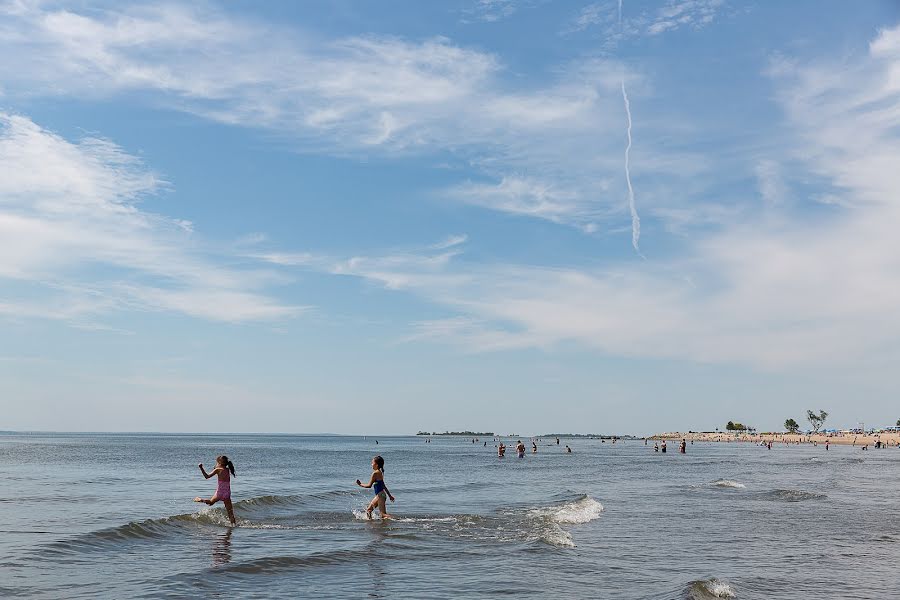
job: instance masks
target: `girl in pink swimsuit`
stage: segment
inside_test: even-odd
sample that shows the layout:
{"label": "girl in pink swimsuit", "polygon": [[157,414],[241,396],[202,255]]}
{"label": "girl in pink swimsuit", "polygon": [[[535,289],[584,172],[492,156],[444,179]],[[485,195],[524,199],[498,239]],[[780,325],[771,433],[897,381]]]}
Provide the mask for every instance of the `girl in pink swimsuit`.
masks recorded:
{"label": "girl in pink swimsuit", "polygon": [[233,512],[230,483],[231,477],[235,475],[235,469],[233,464],[224,454],[216,458],[217,465],[211,472],[207,473],[202,463],[198,465],[204,477],[208,479],[216,475],[218,476],[218,482],[215,494],[209,500],[198,497],[193,501],[204,503],[210,506],[221,500],[224,504],[230,521],[232,526],[236,525],[236,520]]}

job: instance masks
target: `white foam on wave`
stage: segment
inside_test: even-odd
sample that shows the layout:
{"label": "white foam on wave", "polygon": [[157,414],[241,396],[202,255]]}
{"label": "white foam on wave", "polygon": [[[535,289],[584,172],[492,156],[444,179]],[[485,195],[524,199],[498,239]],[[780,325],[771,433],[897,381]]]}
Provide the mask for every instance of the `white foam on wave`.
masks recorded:
{"label": "white foam on wave", "polygon": [[447,517],[395,517],[395,520],[402,522],[417,523],[447,523],[445,522],[453,523],[457,521],[456,517],[449,516]]}
{"label": "white foam on wave", "polygon": [[546,509],[537,509],[546,511],[548,515],[556,522],[562,524],[583,524],[599,518],[604,509],[602,504],[592,498],[586,496],[578,500],[557,507],[553,507]]}
{"label": "white foam on wave", "polygon": [[550,528],[541,535],[539,539],[553,546],[565,548],[574,548],[575,544],[570,533],[557,526],[554,528]]}
{"label": "white foam on wave", "polygon": [[528,513],[529,517],[543,524],[539,531],[537,538],[553,546],[569,548],[576,546],[570,533],[562,529],[561,525],[577,525],[584,524],[599,518],[604,509],[603,505],[598,501],[588,496],[583,496],[577,500],[554,506],[531,509]]}
{"label": "white foam on wave", "polygon": [[734,598],[736,595],[732,586],[726,582],[715,579],[712,579],[702,582],[702,585],[709,594],[717,598]]}
{"label": "white foam on wave", "polygon": [[730,488],[739,489],[743,489],[747,487],[743,484],[732,480],[721,479],[712,483],[711,485],[717,487]]}

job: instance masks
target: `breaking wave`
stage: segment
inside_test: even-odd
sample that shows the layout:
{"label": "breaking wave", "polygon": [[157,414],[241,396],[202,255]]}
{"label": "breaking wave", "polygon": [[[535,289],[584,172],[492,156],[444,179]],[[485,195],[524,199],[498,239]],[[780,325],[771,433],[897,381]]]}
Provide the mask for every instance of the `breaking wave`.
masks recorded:
{"label": "breaking wave", "polygon": [[735,598],[736,594],[734,588],[728,583],[715,578],[694,581],[687,585],[684,596],[686,600],[702,600],[726,598]]}
{"label": "breaking wave", "polygon": [[720,479],[709,484],[714,487],[724,488],[743,489],[747,487],[743,484],[736,481],[725,479]]}

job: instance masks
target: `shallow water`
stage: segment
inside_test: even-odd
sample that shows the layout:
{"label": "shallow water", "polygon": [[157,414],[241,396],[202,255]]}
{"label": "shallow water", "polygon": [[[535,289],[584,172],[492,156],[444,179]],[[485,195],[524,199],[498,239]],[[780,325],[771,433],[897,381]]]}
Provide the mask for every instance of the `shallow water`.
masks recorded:
{"label": "shallow water", "polygon": [[[900,451],[840,447],[776,446],[770,451],[747,444],[694,444],[686,455],[658,453],[638,441],[563,440],[563,447],[544,439],[536,456],[497,458],[492,439],[487,448],[460,438],[377,438],[292,436],[212,435],[0,434],[0,596],[37,598],[159,597],[488,598],[709,598],[884,598],[900,590],[900,502]],[[221,504],[211,509],[190,501],[196,495],[212,495],[215,480],[204,481],[195,465],[225,452],[238,468],[232,487],[239,527],[229,528]],[[388,507],[398,518],[390,522],[366,521],[363,510],[371,495],[353,485],[356,478],[368,479],[370,458],[378,452],[386,458],[386,482],[398,501]],[[567,442],[574,454],[561,452]]]}

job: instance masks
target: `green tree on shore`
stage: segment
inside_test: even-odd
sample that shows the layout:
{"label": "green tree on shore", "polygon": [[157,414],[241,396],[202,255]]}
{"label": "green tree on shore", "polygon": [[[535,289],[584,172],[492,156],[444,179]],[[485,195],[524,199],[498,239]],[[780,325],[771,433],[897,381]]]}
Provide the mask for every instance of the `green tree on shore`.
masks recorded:
{"label": "green tree on shore", "polygon": [[731,431],[747,431],[748,427],[738,422],[736,423],[732,421],[728,421],[726,425],[726,430]]}
{"label": "green tree on shore", "polygon": [[900,427],[900,419],[898,419],[896,423],[897,426]]}
{"label": "green tree on shore", "polygon": [[807,410],[807,419],[810,423],[813,428],[814,432],[817,433],[824,423],[827,418],[828,414],[826,411],[820,409],[818,414],[811,410]]}
{"label": "green tree on shore", "polygon": [[785,421],[784,426],[786,430],[790,433],[796,433],[800,430],[799,424],[792,418],[790,418]]}

